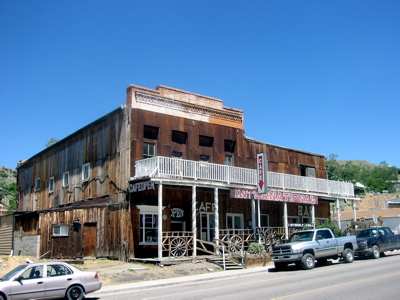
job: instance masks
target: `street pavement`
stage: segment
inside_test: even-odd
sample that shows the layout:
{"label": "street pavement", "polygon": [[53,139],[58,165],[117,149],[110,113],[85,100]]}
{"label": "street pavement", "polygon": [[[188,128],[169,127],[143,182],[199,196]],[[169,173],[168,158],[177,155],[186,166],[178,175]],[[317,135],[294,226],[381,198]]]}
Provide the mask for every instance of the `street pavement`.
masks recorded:
{"label": "street pavement", "polygon": [[258,267],[246,269],[237,270],[233,270],[214,272],[207,273],[203,274],[179,277],[165,279],[145,281],[139,282],[116,285],[110,285],[104,286],[98,291],[94,293],[89,294],[89,297],[94,297],[119,291],[125,291],[133,289],[140,289],[152,287],[171,285],[182,283],[198,281],[204,281],[213,279],[218,278],[222,278],[238,276],[246,274],[251,274],[255,273],[268,272],[269,268],[273,267],[273,263],[269,263],[264,267]]}

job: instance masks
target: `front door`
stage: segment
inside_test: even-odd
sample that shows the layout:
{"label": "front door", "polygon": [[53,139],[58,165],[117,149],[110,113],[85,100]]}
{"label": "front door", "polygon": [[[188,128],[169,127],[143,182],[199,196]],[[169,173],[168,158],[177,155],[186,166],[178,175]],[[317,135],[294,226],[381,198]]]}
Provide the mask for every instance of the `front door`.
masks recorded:
{"label": "front door", "polygon": [[215,236],[215,214],[213,213],[202,212],[201,215],[201,235],[200,239],[203,240],[207,241],[212,242]]}
{"label": "front door", "polygon": [[83,256],[86,257],[96,257],[97,236],[97,223],[85,223],[83,229]]}

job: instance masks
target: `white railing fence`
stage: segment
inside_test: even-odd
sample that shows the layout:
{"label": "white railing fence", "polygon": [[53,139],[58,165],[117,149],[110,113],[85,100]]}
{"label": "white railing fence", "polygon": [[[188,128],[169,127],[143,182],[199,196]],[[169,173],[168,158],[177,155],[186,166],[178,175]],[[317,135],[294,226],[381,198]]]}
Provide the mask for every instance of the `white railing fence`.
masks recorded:
{"label": "white railing fence", "polygon": [[[210,163],[158,156],[135,162],[135,178],[145,177],[164,178],[187,179],[210,181],[223,182],[230,184],[252,185],[257,186],[257,170]],[[346,197],[354,197],[354,187],[353,183],[336,181],[274,172],[268,172],[267,177],[267,186],[270,188],[279,188],[284,190],[310,192]]]}

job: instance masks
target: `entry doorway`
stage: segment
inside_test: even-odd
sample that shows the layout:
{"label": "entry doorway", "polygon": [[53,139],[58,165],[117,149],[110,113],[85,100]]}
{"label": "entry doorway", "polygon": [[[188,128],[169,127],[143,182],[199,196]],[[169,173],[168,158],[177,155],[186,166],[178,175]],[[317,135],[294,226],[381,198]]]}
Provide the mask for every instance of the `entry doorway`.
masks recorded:
{"label": "entry doorway", "polygon": [[215,215],[214,213],[202,212],[201,215],[201,225],[200,223],[201,229],[201,235],[200,239],[203,240],[207,241],[212,242],[215,236]]}
{"label": "entry doorway", "polygon": [[86,257],[96,257],[97,239],[97,223],[84,223],[83,230],[83,256]]}

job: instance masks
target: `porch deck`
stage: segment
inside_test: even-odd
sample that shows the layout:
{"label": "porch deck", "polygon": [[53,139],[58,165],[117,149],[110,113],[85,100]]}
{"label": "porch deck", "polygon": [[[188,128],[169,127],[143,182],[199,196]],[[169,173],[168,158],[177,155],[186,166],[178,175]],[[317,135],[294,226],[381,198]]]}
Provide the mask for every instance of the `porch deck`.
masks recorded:
{"label": "porch deck", "polygon": [[[199,182],[208,182],[225,183],[229,185],[234,185],[253,186],[256,190],[257,182],[257,170],[203,162],[158,156],[135,162],[135,179],[146,177],[157,179],[191,180]],[[334,197],[354,197],[354,187],[353,183],[335,181],[324,179],[272,172],[267,172],[267,187],[283,190],[312,193]]]}

